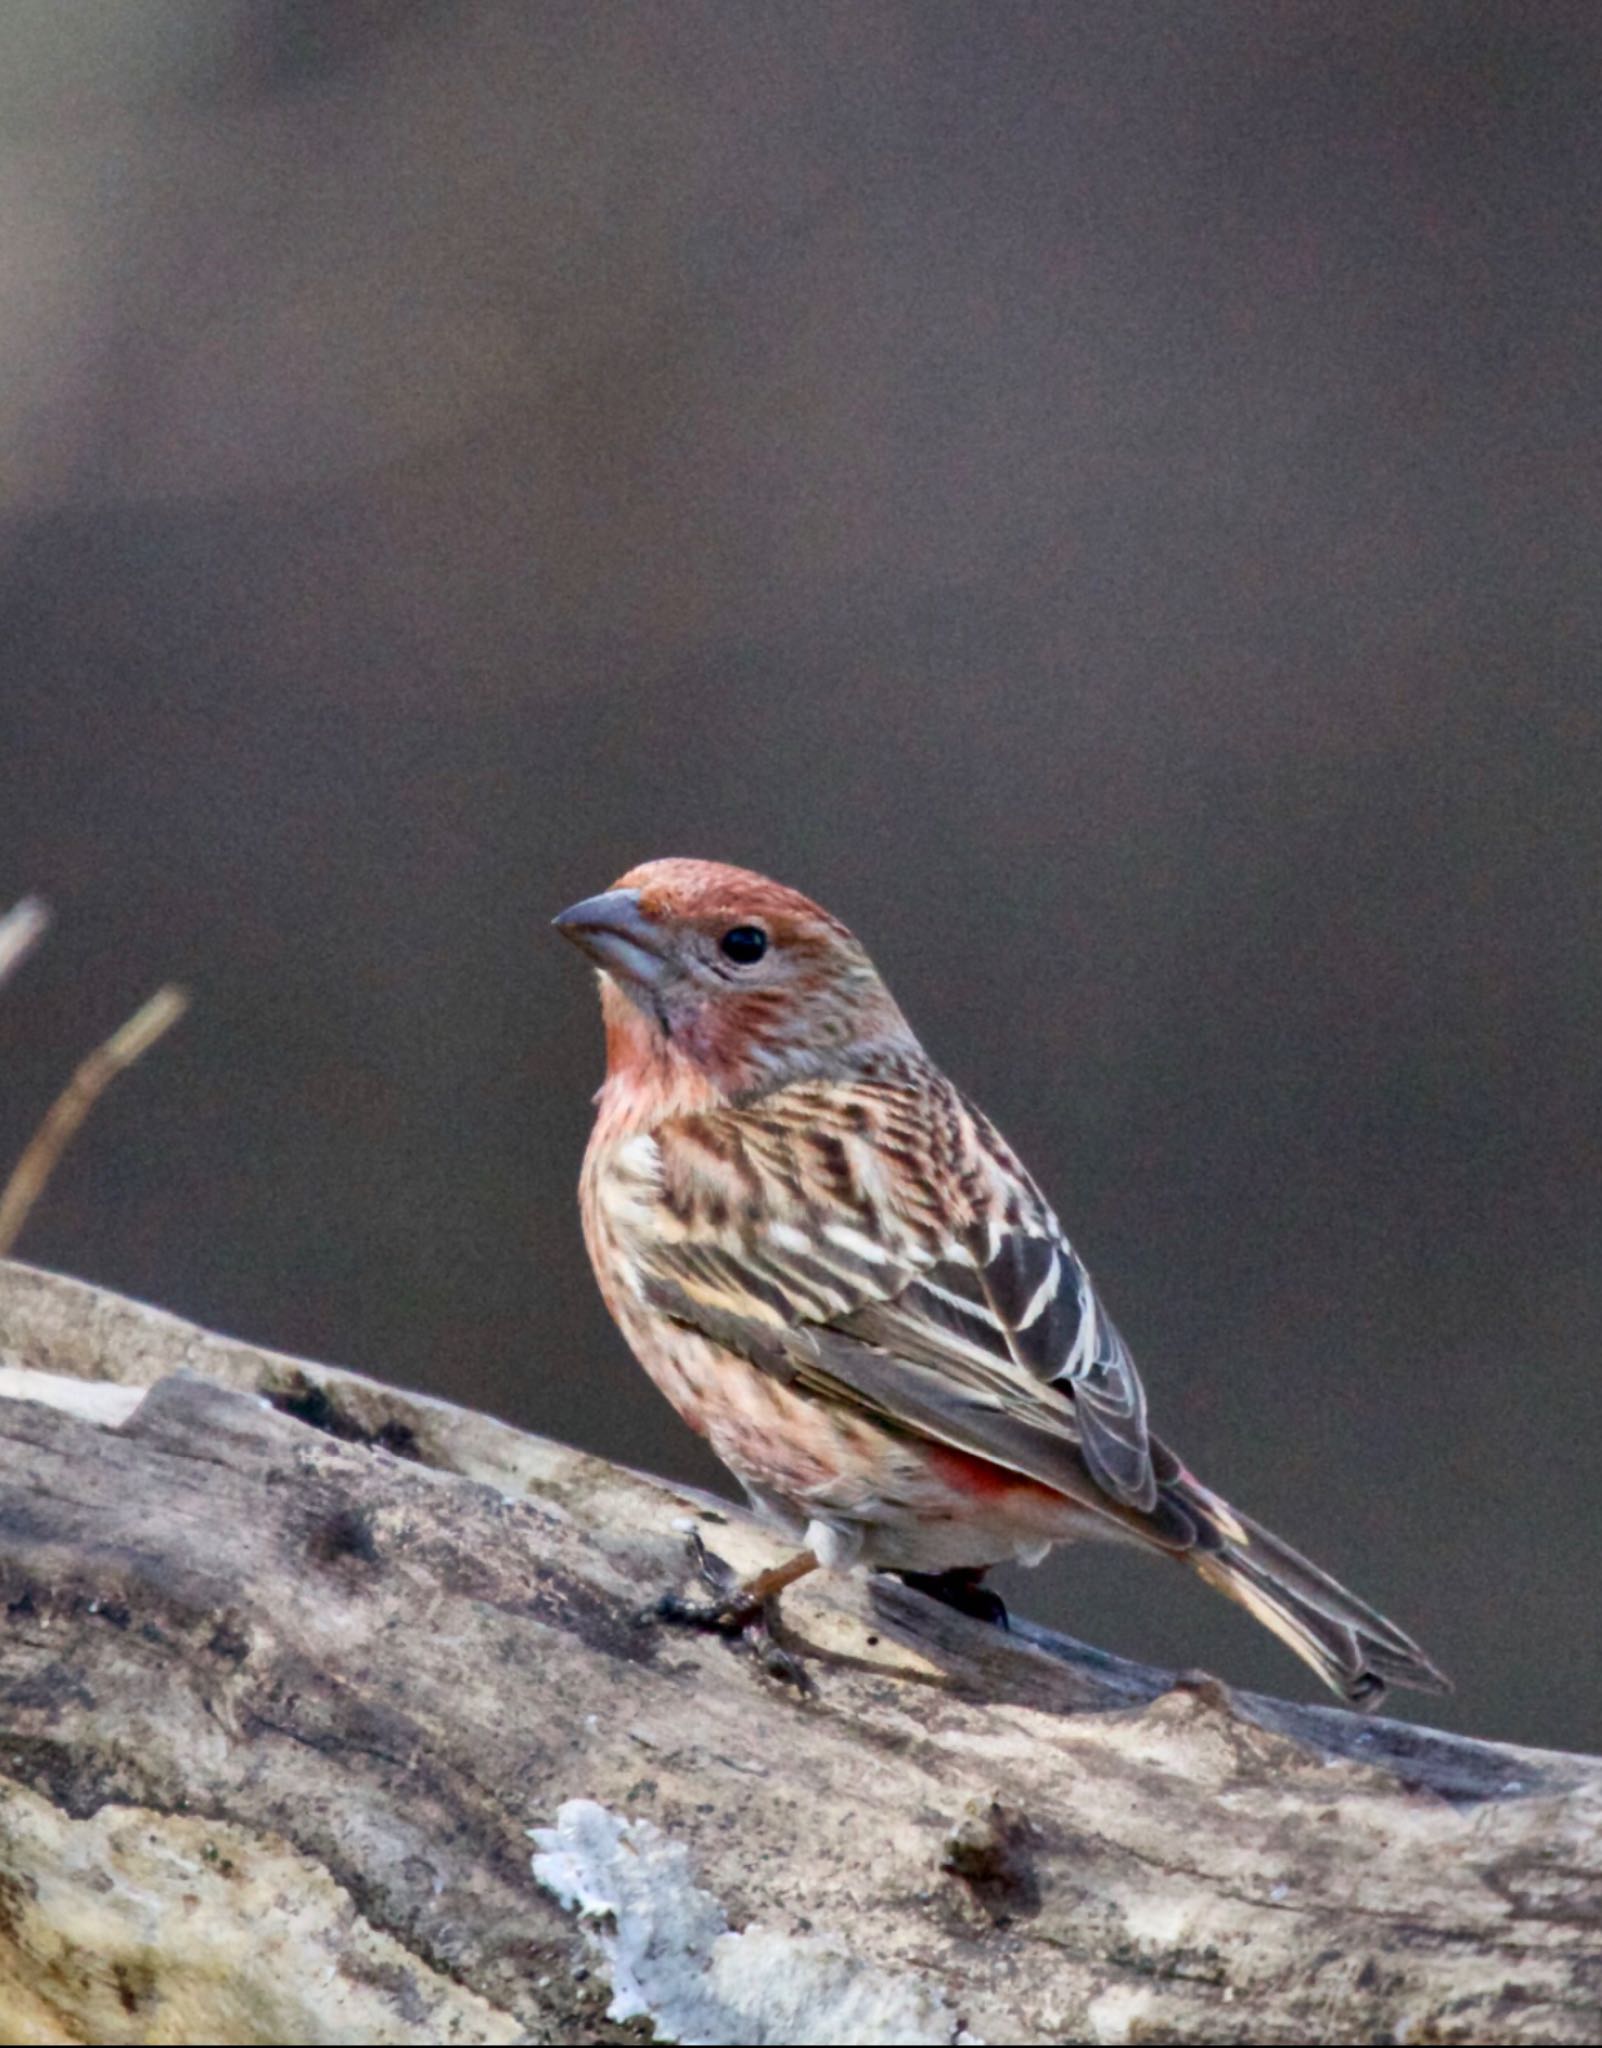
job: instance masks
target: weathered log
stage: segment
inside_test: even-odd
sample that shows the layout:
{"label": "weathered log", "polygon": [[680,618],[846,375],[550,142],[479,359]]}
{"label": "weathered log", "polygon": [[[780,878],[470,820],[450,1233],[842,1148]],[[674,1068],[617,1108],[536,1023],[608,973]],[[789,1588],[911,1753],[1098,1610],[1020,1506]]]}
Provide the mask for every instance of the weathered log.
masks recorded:
{"label": "weathered log", "polygon": [[14,2041],[591,2041],[660,2038],[712,2041],[1596,2041],[1602,2028],[1602,1761],[1473,1742],[1141,1669],[1032,1629],[1005,1636],[885,1582],[807,1581],[786,1607],[817,1692],[801,1699],[728,1644],[639,1625],[638,1609],[683,1574],[687,1525],[743,1570],[778,1554],[741,1513],[435,1401],[226,1340],[81,1283],[0,1265],[0,2035]]}

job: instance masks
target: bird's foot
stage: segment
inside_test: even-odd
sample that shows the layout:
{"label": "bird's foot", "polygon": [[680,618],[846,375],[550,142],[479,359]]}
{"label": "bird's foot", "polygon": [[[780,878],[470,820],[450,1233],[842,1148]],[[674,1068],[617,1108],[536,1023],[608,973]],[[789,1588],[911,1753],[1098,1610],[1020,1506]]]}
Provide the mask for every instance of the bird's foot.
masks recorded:
{"label": "bird's foot", "polygon": [[903,1583],[962,1614],[1006,1631],[1011,1628],[1008,1611],[1001,1597],[982,1583],[986,1567],[952,1569],[942,1573],[929,1574],[904,1571],[897,1574]]}
{"label": "bird's foot", "polygon": [[698,1533],[691,1533],[686,1544],[694,1574],[714,1597],[708,1601],[692,1600],[667,1592],[636,1617],[641,1624],[657,1623],[714,1633],[749,1651],[766,1674],[808,1695],[815,1689],[803,1663],[777,1640],[779,1591],[815,1565],[806,1552],[804,1565],[800,1559],[743,1583],[728,1563],[708,1550]]}

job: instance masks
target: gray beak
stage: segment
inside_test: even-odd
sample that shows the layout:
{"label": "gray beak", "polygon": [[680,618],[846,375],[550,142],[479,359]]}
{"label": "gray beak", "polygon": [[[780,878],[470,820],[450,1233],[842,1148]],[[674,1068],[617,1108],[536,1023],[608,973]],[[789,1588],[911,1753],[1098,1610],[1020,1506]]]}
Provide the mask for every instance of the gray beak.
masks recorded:
{"label": "gray beak", "polygon": [[577,903],[552,920],[554,928],[620,981],[648,988],[658,985],[669,972],[666,941],[659,927],[641,910],[636,889],[615,889]]}

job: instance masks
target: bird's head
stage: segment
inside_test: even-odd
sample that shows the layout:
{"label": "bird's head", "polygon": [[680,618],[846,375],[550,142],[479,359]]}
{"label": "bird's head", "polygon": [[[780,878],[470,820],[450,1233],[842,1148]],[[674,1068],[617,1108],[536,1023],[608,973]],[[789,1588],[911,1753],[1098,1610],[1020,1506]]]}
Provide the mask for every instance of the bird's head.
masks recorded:
{"label": "bird's head", "polygon": [[845,926],[799,892],[746,870],[706,861],[669,858],[636,866],[604,893],[574,905],[554,920],[555,928],[588,955],[600,970],[608,1043],[608,1076],[639,1077],[687,1067],[711,1101],[746,1098],[797,1079],[850,1072],[868,1051],[916,1043],[862,946]]}

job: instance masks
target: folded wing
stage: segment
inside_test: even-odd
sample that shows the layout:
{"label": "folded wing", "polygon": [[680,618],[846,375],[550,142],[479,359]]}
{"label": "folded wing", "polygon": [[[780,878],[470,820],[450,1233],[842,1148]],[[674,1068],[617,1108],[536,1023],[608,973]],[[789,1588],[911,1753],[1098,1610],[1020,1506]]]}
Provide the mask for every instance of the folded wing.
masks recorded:
{"label": "folded wing", "polygon": [[[817,1084],[788,1089],[748,1107],[679,1120],[659,1128],[662,1213],[640,1249],[655,1305],[780,1376],[867,1409],[886,1422],[991,1460],[1093,1505],[1181,1523],[1160,1504],[1142,1388],[1127,1350],[1055,1217],[999,1139],[950,1090],[934,1104],[935,1140],[917,1144],[924,1092]],[[1152,1527],[1150,1535],[1184,1544],[1181,1528]]]}

